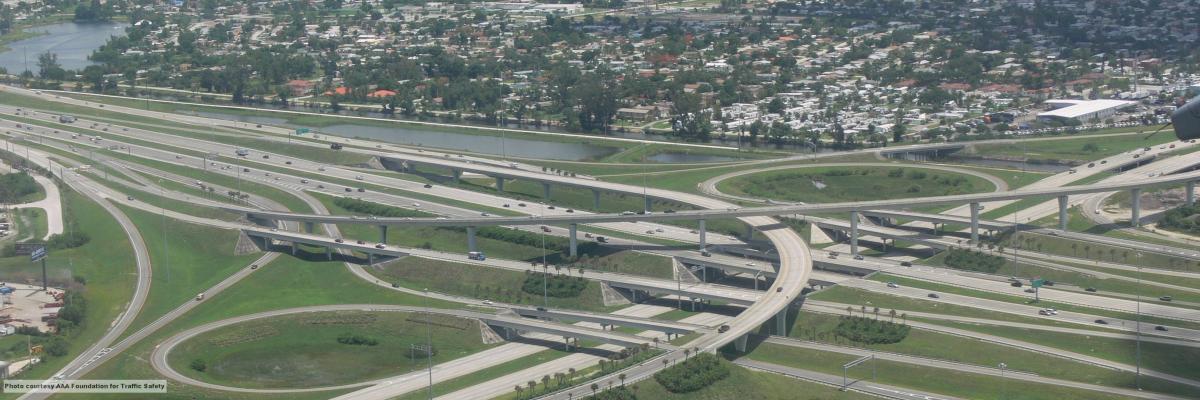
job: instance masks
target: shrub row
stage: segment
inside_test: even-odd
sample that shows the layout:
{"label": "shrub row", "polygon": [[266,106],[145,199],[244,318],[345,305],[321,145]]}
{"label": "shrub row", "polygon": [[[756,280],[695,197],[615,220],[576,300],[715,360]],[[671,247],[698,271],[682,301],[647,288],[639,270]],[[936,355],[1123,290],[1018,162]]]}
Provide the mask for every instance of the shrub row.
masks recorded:
{"label": "shrub row", "polygon": [[950,249],[947,253],[944,262],[947,266],[958,269],[990,273],[994,273],[1006,262],[1003,257],[962,249]]}
{"label": "shrub row", "polygon": [[870,344],[887,344],[900,342],[906,337],[910,330],[909,326],[901,324],[862,317],[843,316],[834,331],[837,335],[855,342]]}
{"label": "shrub row", "polygon": [[561,275],[547,274],[539,272],[527,272],[522,287],[522,291],[531,294],[542,295],[544,290],[547,296],[559,298],[565,298],[578,297],[587,286],[589,282],[581,277],[574,277]]}
{"label": "shrub row", "polygon": [[708,386],[729,376],[731,372],[726,362],[718,356],[707,353],[702,353],[688,359],[683,362],[654,374],[656,381],[669,391],[675,393],[686,393],[695,391]]}

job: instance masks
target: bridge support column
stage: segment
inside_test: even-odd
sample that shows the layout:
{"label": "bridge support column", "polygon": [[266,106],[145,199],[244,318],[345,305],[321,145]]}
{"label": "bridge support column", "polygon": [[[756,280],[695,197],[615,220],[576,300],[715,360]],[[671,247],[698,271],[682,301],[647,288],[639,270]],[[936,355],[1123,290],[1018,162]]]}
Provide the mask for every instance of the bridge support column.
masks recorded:
{"label": "bridge support column", "polygon": [[458,184],[460,180],[463,173],[463,171],[459,169],[452,169],[452,173],[453,181]]}
{"label": "bridge support column", "polygon": [[297,249],[297,243],[295,242],[291,242],[291,247],[290,245],[291,251],[291,255],[294,256],[296,255]]}
{"label": "bridge support column", "polygon": [[330,247],[326,247],[326,251],[327,259],[330,261],[332,261],[332,248]]}
{"label": "bridge support column", "polygon": [[467,235],[468,251],[473,252],[477,251],[476,234],[477,228],[472,226],[467,227]]}
{"label": "bridge support column", "polygon": [[1059,209],[1058,215],[1059,223],[1059,229],[1063,231],[1067,231],[1068,215],[1068,196],[1063,195],[1057,197]]}
{"label": "bridge support column", "polygon": [[699,246],[702,251],[706,249],[706,220],[701,219],[698,222]]}
{"label": "bridge support column", "polygon": [[381,238],[380,241],[382,243],[387,243],[387,231],[388,229],[386,225],[379,225],[380,231]]}
{"label": "bridge support column", "polygon": [[850,214],[850,233],[851,255],[856,257],[858,254],[858,223],[859,215],[858,211],[852,211]]}
{"label": "bridge support column", "polygon": [[1135,188],[1131,190],[1131,219],[1130,223],[1132,227],[1140,227],[1140,198],[1141,188]]}
{"label": "bridge support column", "polygon": [[788,308],[785,308],[778,313],[775,317],[776,327],[775,334],[781,336],[787,336],[787,320]]}
{"label": "bridge support column", "polygon": [[550,200],[550,183],[546,182],[545,182],[541,185],[543,185],[543,198],[548,201]]}
{"label": "bridge support column", "polygon": [[599,190],[592,190],[593,200],[593,209],[598,211],[600,208],[601,201],[600,200],[601,194]]}
{"label": "bridge support column", "polygon": [[374,257],[373,253],[367,253],[368,261],[368,266],[372,266],[374,263]]}
{"label": "bridge support column", "polygon": [[502,177],[495,177],[495,186],[498,191],[503,192],[504,190],[504,185],[505,179]]}
{"label": "bridge support column", "polygon": [[969,204],[970,212],[970,237],[972,243],[978,243],[979,239],[979,202],[973,202]]}
{"label": "bridge support column", "polygon": [[745,353],[747,348],[748,340],[748,335],[743,335],[735,339],[734,343],[736,351],[740,353]]}
{"label": "bridge support column", "polygon": [[577,225],[578,224],[572,223],[569,226],[569,253],[570,257],[577,257],[578,255]]}
{"label": "bridge support column", "polygon": [[754,277],[754,290],[758,290],[758,287],[760,276],[762,276],[762,273],[756,271]]}
{"label": "bridge support column", "polygon": [[753,238],[754,228],[753,226],[747,225],[746,229],[745,236],[744,235],[746,241],[750,241]]}
{"label": "bridge support column", "polygon": [[314,232],[315,228],[314,227],[315,224],[312,222],[305,222],[305,232],[310,234]]}
{"label": "bridge support column", "polygon": [[648,197],[644,197],[644,210],[648,213],[652,211],[652,199]]}
{"label": "bridge support column", "polygon": [[570,337],[564,336],[565,351],[570,352],[571,348]]}
{"label": "bridge support column", "polygon": [[1186,195],[1186,205],[1190,206],[1194,205],[1195,201],[1195,182],[1189,181],[1186,185],[1185,189]]}

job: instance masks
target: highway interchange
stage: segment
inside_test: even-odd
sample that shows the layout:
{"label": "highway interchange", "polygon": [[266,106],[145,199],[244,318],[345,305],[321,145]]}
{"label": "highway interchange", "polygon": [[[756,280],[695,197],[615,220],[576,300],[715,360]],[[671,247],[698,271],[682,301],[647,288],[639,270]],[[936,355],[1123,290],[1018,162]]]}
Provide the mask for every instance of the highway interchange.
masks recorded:
{"label": "highway interchange", "polygon": [[[1134,170],[1152,176],[1129,181],[1118,174],[1097,184],[1062,187],[1076,180],[1054,176],[1011,192],[994,178],[998,192],[928,199],[863,202],[851,204],[773,204],[763,207],[747,207],[700,195],[546,174],[486,160],[463,160],[395,146],[382,151],[375,145],[348,140],[347,151],[443,167],[449,170],[587,188],[682,202],[699,208],[666,214],[595,214],[576,210],[503,207],[520,200],[439,185],[426,189],[416,182],[384,174],[323,164],[275,153],[251,151],[253,158],[270,155],[271,176],[260,174],[262,160],[238,160],[230,156],[237,147],[205,140],[164,134],[81,118],[72,128],[85,128],[92,124],[114,129],[94,129],[96,135],[105,135],[102,145],[58,131],[56,123],[24,124],[20,130],[7,120],[2,127],[19,133],[6,139],[36,137],[40,145],[65,150],[118,146],[136,157],[168,162],[242,178],[275,187],[297,195],[319,212],[301,215],[266,205],[260,198],[255,207],[236,206],[158,187],[158,191],[175,199],[276,220],[280,229],[196,217],[129,198],[123,192],[77,172],[64,172],[59,175],[71,188],[99,200],[121,222],[120,211],[111,210],[110,202],[161,213],[177,220],[236,230],[286,243],[303,243],[341,249],[377,252],[370,244],[337,243],[336,223],[401,226],[511,226],[531,230],[546,224],[556,236],[573,234],[562,225],[598,226],[629,235],[613,239],[614,245],[646,245],[636,239],[650,226],[653,234],[681,242],[732,246],[741,243],[738,238],[657,223],[663,221],[737,217],[761,233],[775,246],[777,265],[760,261],[755,268],[769,269],[774,283],[763,291],[699,282],[675,291],[675,281],[589,271],[589,278],[618,287],[639,289],[658,294],[707,298],[748,307],[735,317],[713,320],[706,326],[729,325],[729,332],[718,333],[710,329],[687,346],[711,352],[731,342],[742,348],[744,338],[761,325],[777,326],[772,321],[796,301],[811,279],[825,278],[830,282],[922,299],[929,292],[910,288],[879,288],[880,282],[835,277],[812,269],[815,260],[829,256],[824,250],[813,250],[792,229],[780,229],[775,216],[904,208],[920,204],[986,204],[989,209],[1004,205],[996,201],[1070,194],[1074,205],[1123,190],[1162,184],[1184,184],[1200,178],[1200,173],[1168,174],[1198,163],[1188,155],[1171,157]],[[148,286],[150,267],[139,254],[139,283],[134,301],[101,342],[56,376],[81,377],[103,357],[115,354],[197,305],[191,301],[114,345],[136,315]],[[330,215],[307,192],[338,194],[357,181],[398,190],[385,192],[372,189],[354,196],[381,203],[413,208],[443,216],[436,218],[381,218],[369,220]],[[898,267],[895,261],[872,258],[845,261],[850,265],[991,291],[1021,295],[1006,283],[948,271]],[[528,263],[510,260],[467,261],[457,254],[391,246],[379,255],[414,256],[521,271],[529,269]],[[1100,296],[1105,303],[1096,305],[1097,296],[1054,290],[1042,295],[1060,301],[1130,312],[1132,301]],[[939,301],[1029,315],[1038,308],[945,293]],[[245,124],[106,106],[110,110],[177,120],[198,126],[246,128]],[[427,195],[527,213],[522,217],[486,216],[459,206],[429,203]],[[1143,314],[1195,321],[1195,312],[1169,305],[1141,304]],[[186,178],[102,155],[104,164],[141,171],[187,183]],[[1146,325],[1143,332],[1181,341],[1200,341],[1200,331],[1173,327],[1166,335]],[[1058,211],[1053,200],[1022,211],[1021,224]],[[52,166],[44,151],[13,141],[10,148],[24,150],[37,165]],[[662,367],[657,363],[647,363],[624,372],[632,382],[648,377]],[[711,258],[735,274],[745,259],[715,252]],[[206,292],[212,296],[253,272],[247,267]],[[1095,315],[1064,312],[1055,318],[1079,324],[1092,324]],[[695,250],[664,249],[648,251],[672,257],[700,257]],[[581,397],[589,393],[586,382],[550,398]],[[48,122],[58,114],[23,110],[23,117]],[[372,381],[376,388],[398,387],[412,379]],[[304,233],[300,223],[322,223],[324,234]],[[700,185],[704,193],[728,198],[716,191],[717,178]],[[346,264],[362,278],[384,285],[357,265]],[[398,389],[360,395],[383,398],[405,393]],[[222,154],[219,162],[196,156],[195,152]],[[266,264],[280,253],[268,252],[255,263]],[[1124,320],[1110,318],[1117,330],[1129,330]],[[1132,156],[1125,153],[1109,158],[1117,165]],[[133,243],[141,243],[135,229],[126,228]],[[14,115],[15,108],[0,107],[2,114]],[[222,167],[247,165],[253,172]],[[1187,379],[1165,376],[1169,380],[1193,384]],[[318,170],[328,181],[310,178]],[[204,386],[169,374],[173,380]],[[420,192],[420,198],[405,196],[403,192]],[[63,97],[64,102],[95,106]],[[864,231],[890,229],[864,226]],[[962,206],[946,214],[962,214]],[[285,140],[265,133],[262,138]],[[473,300],[442,296],[461,301]]]}

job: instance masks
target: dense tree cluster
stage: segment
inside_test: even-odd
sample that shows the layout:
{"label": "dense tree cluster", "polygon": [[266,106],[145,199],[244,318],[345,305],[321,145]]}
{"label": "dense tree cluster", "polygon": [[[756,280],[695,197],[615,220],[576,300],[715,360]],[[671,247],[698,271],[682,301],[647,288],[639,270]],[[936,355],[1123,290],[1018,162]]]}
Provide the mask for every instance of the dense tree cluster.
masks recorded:
{"label": "dense tree cluster", "polygon": [[669,391],[673,393],[687,393],[699,390],[725,378],[731,373],[727,362],[716,355],[708,353],[700,353],[678,364],[654,374],[656,381]]}
{"label": "dense tree cluster", "polygon": [[424,212],[386,205],[378,203],[351,198],[345,197],[338,197],[333,200],[334,205],[352,212],[382,217],[430,217],[431,215]]}
{"label": "dense tree cluster", "polygon": [[561,275],[527,271],[522,287],[522,291],[531,294],[542,295],[544,292],[547,296],[559,298],[569,298],[578,297],[587,286],[589,282],[581,277],[576,277]]}
{"label": "dense tree cluster", "polygon": [[1196,216],[1200,211],[1200,205],[1189,206],[1185,205],[1167,211],[1158,223],[1159,227],[1166,229],[1190,233],[1200,233],[1200,225],[1196,221]]}
{"label": "dense tree cluster", "polygon": [[842,316],[834,331],[836,335],[840,336],[855,342],[866,344],[887,344],[900,342],[906,337],[910,330],[908,325],[864,317]]}
{"label": "dense tree cluster", "polygon": [[377,339],[359,334],[349,333],[343,333],[336,338],[337,342],[341,344],[361,346],[375,346],[379,343]]}
{"label": "dense tree cluster", "polygon": [[40,185],[29,174],[22,172],[18,172],[8,174],[0,175],[0,203],[15,203],[27,196],[36,193],[41,190]]}
{"label": "dense tree cluster", "polygon": [[958,269],[988,273],[994,273],[1006,263],[1003,257],[965,249],[952,248],[946,252],[946,255],[943,261],[947,266]]}

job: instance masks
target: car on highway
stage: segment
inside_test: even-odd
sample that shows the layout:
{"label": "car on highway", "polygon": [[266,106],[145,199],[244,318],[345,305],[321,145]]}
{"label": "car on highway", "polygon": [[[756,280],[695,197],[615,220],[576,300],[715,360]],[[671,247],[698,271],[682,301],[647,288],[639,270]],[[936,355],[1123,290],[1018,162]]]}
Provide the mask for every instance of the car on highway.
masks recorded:
{"label": "car on highway", "polygon": [[721,325],[718,329],[718,333],[723,333],[727,332],[730,328],[730,326],[728,325]]}
{"label": "car on highway", "polygon": [[645,233],[648,234],[654,234],[654,230],[646,230]]}
{"label": "car on highway", "polygon": [[202,292],[198,294],[197,294],[196,298],[195,296],[196,301],[200,301],[204,299],[204,295],[206,295]]}
{"label": "car on highway", "polygon": [[1108,322],[1102,319],[1097,319],[1094,321],[1096,324],[1107,325],[1108,323]]}
{"label": "car on highway", "polygon": [[361,193],[364,192],[365,192],[365,188],[360,187],[356,189],[358,190],[357,191]]}
{"label": "car on highway", "polygon": [[620,214],[623,216],[635,215],[635,213],[631,211],[625,211]]}
{"label": "car on highway", "polygon": [[1034,293],[1037,291],[1033,288],[1031,287],[1024,290],[1025,293]]}
{"label": "car on highway", "polygon": [[502,206],[505,208],[510,208],[510,204],[506,203],[505,202]]}
{"label": "car on highway", "polygon": [[657,228],[656,227],[655,232],[662,233],[665,231],[661,228]]}
{"label": "car on highway", "polygon": [[526,204],[524,203],[518,203],[518,206],[521,207],[526,207]]}
{"label": "car on highway", "polygon": [[547,226],[541,226],[540,228],[542,232],[551,232],[551,229]]}
{"label": "car on highway", "polygon": [[553,205],[548,205],[547,208],[553,210],[557,208]]}
{"label": "car on highway", "polygon": [[384,244],[380,243],[379,243],[374,246],[374,247],[378,249],[383,249],[387,247]]}
{"label": "car on highway", "polygon": [[1164,326],[1159,325],[1154,327],[1154,329],[1158,331],[1168,331],[1168,329]]}
{"label": "car on highway", "polygon": [[597,242],[603,243],[607,243],[607,238],[604,236],[597,236],[596,239]]}
{"label": "car on highway", "polygon": [[485,299],[485,300],[482,301],[482,304],[487,305],[493,305],[494,303],[490,300]]}
{"label": "car on highway", "polygon": [[1019,281],[1013,281],[1009,284],[1013,287],[1021,287],[1024,285]]}
{"label": "car on highway", "polygon": [[353,189],[348,187],[347,187],[343,189],[345,190],[343,191],[348,192],[353,192]]}
{"label": "car on highway", "polygon": [[1161,296],[1159,299],[1162,301],[1172,301],[1174,297],[1170,296]]}
{"label": "car on highway", "polygon": [[360,245],[364,245],[366,243],[362,240],[356,240],[356,244]]}
{"label": "car on highway", "polygon": [[570,213],[574,213],[574,210],[569,208],[565,210],[565,212]]}
{"label": "car on highway", "polygon": [[864,257],[860,255],[856,255],[852,258],[855,260],[864,260]]}
{"label": "car on highway", "polygon": [[941,296],[936,293],[929,293],[927,296],[927,297],[936,299],[941,298],[939,297]]}
{"label": "car on highway", "polygon": [[903,261],[899,264],[902,266],[907,267],[911,267],[913,264],[911,262],[907,261]]}
{"label": "car on highway", "polygon": [[335,241],[337,243],[344,243],[344,239],[340,238],[336,238]]}
{"label": "car on highway", "polygon": [[362,180],[364,179],[363,176],[359,175],[356,175],[355,178],[357,180]]}
{"label": "car on highway", "polygon": [[302,179],[299,181],[303,184],[306,184],[310,182],[306,179]]}
{"label": "car on highway", "polygon": [[127,200],[131,201],[134,200],[133,196],[127,196]]}
{"label": "car on highway", "polygon": [[258,268],[260,266],[257,264],[252,264],[250,268],[252,270],[254,270]]}
{"label": "car on highway", "polygon": [[892,288],[899,288],[899,285],[894,282],[887,282],[887,287]]}
{"label": "car on highway", "polygon": [[1088,287],[1084,289],[1086,290],[1084,291],[1091,292],[1097,292],[1097,289],[1093,287]]}
{"label": "car on highway", "polygon": [[427,184],[429,183],[425,184],[424,183],[423,187],[429,189],[427,188],[431,188],[434,186],[431,184]]}
{"label": "car on highway", "polygon": [[490,216],[490,214],[486,212],[481,212],[480,216],[486,217]]}

